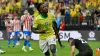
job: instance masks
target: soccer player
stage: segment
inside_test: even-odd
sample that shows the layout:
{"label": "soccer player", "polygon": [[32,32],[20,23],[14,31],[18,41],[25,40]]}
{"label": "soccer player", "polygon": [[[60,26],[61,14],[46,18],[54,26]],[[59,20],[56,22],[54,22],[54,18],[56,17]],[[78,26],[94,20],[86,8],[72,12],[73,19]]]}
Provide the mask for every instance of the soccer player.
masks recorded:
{"label": "soccer player", "polygon": [[21,16],[21,20],[23,24],[23,32],[26,37],[25,41],[24,42],[24,46],[22,48],[23,51],[27,52],[27,50],[25,48],[27,44],[28,46],[30,51],[34,50],[31,48],[30,40],[31,34],[31,27],[33,18],[32,17],[29,13],[28,10],[25,10],[24,13],[25,14]]}
{"label": "soccer player", "polygon": [[56,32],[56,29],[53,29],[57,27],[56,24],[55,20],[55,16],[49,13],[48,12],[48,5],[44,3],[40,3],[37,7],[37,8],[39,12],[39,16],[37,16],[34,20],[34,22],[32,30],[34,33],[38,33],[39,35],[39,42],[40,48],[44,54],[46,56],[50,56],[49,48],[49,46],[52,54],[52,56],[56,56],[56,36],[58,36],[58,32]]}
{"label": "soccer player", "polygon": [[15,40],[14,40],[17,46],[18,45],[21,44],[19,42],[20,36],[21,24],[20,19],[19,21],[17,16],[15,16],[13,21],[13,25],[14,37]]}
{"label": "soccer player", "polygon": [[92,50],[86,41],[82,39],[77,39],[69,38],[68,41],[72,48],[70,56],[74,56],[75,50],[75,48],[79,50],[79,53],[75,56],[93,56],[93,51]]}
{"label": "soccer player", "polygon": [[13,25],[12,26],[12,21],[7,18],[5,18],[5,24],[8,34],[8,47],[10,47],[10,42],[11,42],[10,38],[12,33],[12,29]]}
{"label": "soccer player", "polygon": [[0,54],[2,54],[6,52],[2,50],[1,45],[0,48]]}

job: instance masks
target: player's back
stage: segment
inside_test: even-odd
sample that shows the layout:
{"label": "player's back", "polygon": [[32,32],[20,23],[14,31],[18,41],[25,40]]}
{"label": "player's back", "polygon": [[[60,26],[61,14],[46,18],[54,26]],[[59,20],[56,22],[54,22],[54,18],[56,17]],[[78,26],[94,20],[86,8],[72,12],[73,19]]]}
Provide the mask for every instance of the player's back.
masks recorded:
{"label": "player's back", "polygon": [[85,40],[81,39],[74,39],[75,43],[75,47],[80,51],[91,50],[90,46],[88,44]]}

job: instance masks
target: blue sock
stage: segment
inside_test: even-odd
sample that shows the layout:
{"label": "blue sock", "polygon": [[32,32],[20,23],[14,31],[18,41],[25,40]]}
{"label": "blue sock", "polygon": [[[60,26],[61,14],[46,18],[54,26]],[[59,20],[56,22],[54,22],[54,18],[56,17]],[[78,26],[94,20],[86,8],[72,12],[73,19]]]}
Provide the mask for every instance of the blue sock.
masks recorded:
{"label": "blue sock", "polygon": [[27,40],[28,47],[31,47],[30,42],[31,41]]}
{"label": "blue sock", "polygon": [[10,39],[8,39],[8,46],[10,46]]}
{"label": "blue sock", "polygon": [[13,43],[15,47],[16,44],[16,40],[17,42],[16,38],[13,38]]}
{"label": "blue sock", "polygon": [[24,46],[28,45],[27,44],[27,40],[24,41]]}
{"label": "blue sock", "polygon": [[20,39],[20,37],[18,37],[18,42]]}

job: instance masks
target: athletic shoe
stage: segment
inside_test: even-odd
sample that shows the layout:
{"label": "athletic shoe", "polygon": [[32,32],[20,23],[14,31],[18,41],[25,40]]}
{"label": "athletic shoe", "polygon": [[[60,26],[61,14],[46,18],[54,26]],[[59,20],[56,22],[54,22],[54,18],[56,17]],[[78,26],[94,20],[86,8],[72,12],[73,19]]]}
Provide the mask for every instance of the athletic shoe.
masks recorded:
{"label": "athletic shoe", "polygon": [[27,51],[23,45],[22,49],[24,52],[28,52]]}
{"label": "athletic shoe", "polygon": [[30,47],[29,46],[29,51],[33,51],[34,50]]}

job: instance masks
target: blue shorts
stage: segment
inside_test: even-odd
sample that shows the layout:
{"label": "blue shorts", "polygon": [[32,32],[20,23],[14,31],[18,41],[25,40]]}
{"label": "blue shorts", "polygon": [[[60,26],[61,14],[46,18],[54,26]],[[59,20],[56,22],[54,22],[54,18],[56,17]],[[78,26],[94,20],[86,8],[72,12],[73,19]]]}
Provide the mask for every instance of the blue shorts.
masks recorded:
{"label": "blue shorts", "polygon": [[20,31],[15,31],[14,34],[14,36],[20,35]]}
{"label": "blue shorts", "polygon": [[31,32],[29,31],[23,31],[23,32],[26,37],[31,36]]}
{"label": "blue shorts", "polygon": [[12,34],[12,32],[8,32],[8,36],[11,36]]}

